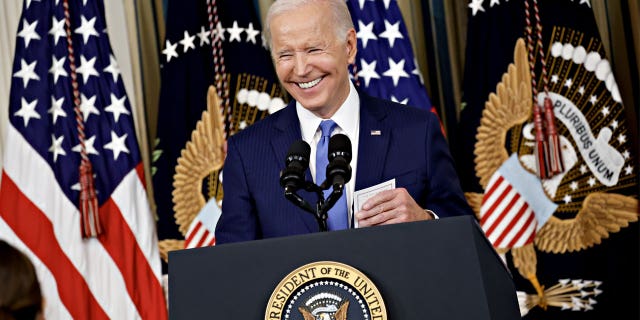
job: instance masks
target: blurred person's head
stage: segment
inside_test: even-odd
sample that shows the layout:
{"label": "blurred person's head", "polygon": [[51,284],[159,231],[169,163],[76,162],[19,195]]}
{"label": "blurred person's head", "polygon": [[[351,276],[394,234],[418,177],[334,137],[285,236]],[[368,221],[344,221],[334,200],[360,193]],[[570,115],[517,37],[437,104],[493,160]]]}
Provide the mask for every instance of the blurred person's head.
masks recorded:
{"label": "blurred person's head", "polygon": [[42,309],[43,301],[39,284],[34,267],[30,260],[21,252],[4,241],[0,239],[0,320],[42,319]]}

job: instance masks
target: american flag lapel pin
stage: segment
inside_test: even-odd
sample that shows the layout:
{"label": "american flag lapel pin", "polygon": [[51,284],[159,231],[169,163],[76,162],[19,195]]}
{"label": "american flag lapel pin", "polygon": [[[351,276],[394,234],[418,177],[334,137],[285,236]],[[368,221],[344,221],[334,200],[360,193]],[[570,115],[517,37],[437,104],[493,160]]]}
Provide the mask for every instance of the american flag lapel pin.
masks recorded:
{"label": "american flag lapel pin", "polygon": [[371,130],[370,132],[371,136],[379,136],[381,135],[381,131],[379,130]]}

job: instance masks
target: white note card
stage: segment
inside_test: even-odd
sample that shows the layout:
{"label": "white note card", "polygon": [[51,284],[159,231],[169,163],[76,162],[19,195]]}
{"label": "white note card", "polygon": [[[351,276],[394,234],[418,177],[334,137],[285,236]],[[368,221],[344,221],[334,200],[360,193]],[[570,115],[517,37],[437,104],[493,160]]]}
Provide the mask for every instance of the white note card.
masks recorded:
{"label": "white note card", "polygon": [[374,196],[378,193],[382,191],[395,189],[395,178],[385,182],[354,192],[354,212],[358,212],[362,209],[362,205],[370,198]]}

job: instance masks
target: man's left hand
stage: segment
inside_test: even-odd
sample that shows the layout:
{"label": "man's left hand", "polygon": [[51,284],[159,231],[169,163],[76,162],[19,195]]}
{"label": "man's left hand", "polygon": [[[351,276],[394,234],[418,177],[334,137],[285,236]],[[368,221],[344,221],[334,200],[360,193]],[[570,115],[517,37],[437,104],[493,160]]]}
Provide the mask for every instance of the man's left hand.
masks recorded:
{"label": "man's left hand", "polygon": [[367,200],[362,206],[362,210],[356,213],[355,217],[358,221],[358,226],[363,227],[398,223],[432,219],[433,217],[417,204],[405,188],[398,188],[391,190],[386,190],[379,193]]}

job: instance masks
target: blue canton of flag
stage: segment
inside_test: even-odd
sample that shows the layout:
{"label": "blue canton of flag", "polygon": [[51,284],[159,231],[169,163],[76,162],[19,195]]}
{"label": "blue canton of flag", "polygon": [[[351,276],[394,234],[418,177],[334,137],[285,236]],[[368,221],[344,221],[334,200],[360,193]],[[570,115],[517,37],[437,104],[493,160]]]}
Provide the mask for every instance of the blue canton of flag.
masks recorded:
{"label": "blue canton of flag", "polygon": [[428,110],[432,109],[417,62],[414,57],[409,37],[396,0],[373,1],[369,0],[348,0],[347,2],[357,34],[358,42],[358,55],[356,59],[357,70],[356,74],[361,88],[370,95],[382,98]]}
{"label": "blue canton of flag", "polygon": [[[17,45],[10,101],[10,123],[51,166],[63,191],[74,203],[78,203],[78,170],[80,163],[77,126],[75,117],[69,65],[69,53],[66,42],[64,11],[62,4],[55,5],[50,1],[40,3],[32,1],[30,7],[24,11],[18,37],[24,39],[24,46]],[[85,145],[97,177],[96,186],[100,205],[105,202],[122,179],[140,163],[141,159],[137,145],[133,120],[118,66],[111,50],[103,19],[98,21],[98,5],[79,6],[84,12],[71,15],[74,48],[81,102],[80,108],[85,127]]]}
{"label": "blue canton of flag", "polygon": [[[131,109],[117,63],[111,49],[104,19],[103,1],[57,0],[28,0],[24,3],[17,39],[9,107],[9,121],[0,194],[0,237],[23,251],[34,263],[46,302],[45,318],[108,319],[166,319],[166,307],[160,281],[160,261],[154,223],[146,196],[141,159],[137,143]],[[79,207],[80,197],[79,171],[82,151],[79,134],[83,125],[86,155],[92,164],[99,209],[96,217],[102,226],[102,233],[93,238],[82,239]]]}

